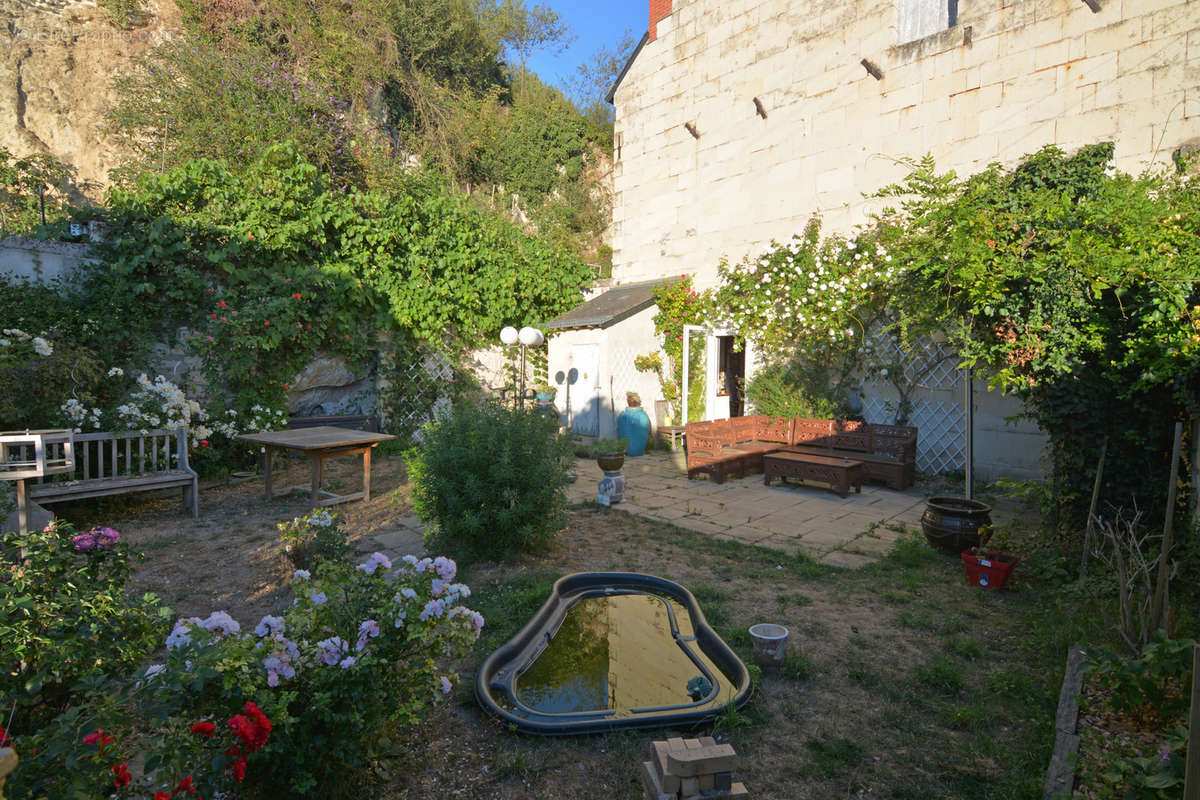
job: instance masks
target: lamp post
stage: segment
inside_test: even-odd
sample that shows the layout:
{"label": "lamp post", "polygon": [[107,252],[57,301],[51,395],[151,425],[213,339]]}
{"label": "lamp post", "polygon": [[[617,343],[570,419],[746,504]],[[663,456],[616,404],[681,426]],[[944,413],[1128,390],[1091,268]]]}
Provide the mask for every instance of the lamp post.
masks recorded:
{"label": "lamp post", "polygon": [[519,391],[520,405],[523,409],[525,397],[525,377],[526,348],[532,346],[540,346],[545,340],[544,334],[539,330],[530,326],[525,326],[518,331],[514,326],[505,326],[500,333],[500,338],[503,344],[510,346],[519,343],[521,347]]}

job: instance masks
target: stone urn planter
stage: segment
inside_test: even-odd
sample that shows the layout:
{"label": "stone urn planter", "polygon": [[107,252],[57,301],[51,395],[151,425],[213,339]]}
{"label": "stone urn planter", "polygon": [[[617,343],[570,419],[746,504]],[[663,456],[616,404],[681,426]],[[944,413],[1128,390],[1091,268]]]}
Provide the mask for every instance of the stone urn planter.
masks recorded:
{"label": "stone urn planter", "polygon": [[614,472],[622,469],[625,458],[625,453],[600,453],[596,455],[596,462],[603,472]]}
{"label": "stone urn planter", "polygon": [[981,502],[959,497],[931,497],[926,502],[926,509],[921,519],[922,530],[930,544],[941,551],[951,555],[958,555],[967,549],[984,545],[991,534],[990,506]]}

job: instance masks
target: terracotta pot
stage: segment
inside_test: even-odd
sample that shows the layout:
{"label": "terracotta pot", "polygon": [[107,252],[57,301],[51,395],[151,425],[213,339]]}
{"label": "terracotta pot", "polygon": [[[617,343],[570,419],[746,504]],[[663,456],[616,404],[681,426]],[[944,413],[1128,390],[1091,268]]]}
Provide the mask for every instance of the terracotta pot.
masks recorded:
{"label": "terracotta pot", "polygon": [[957,555],[972,547],[978,547],[985,543],[991,532],[990,506],[981,502],[957,497],[934,497],[928,499],[926,509],[921,520],[923,532],[932,546],[948,554]]}

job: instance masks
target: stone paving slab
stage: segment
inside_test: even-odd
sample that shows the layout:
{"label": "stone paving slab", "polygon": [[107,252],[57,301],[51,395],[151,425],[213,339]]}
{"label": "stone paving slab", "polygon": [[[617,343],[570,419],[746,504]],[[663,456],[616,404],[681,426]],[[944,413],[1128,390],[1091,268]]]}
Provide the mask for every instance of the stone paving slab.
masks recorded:
{"label": "stone paving slab", "polygon": [[[627,502],[614,507],[631,513],[730,540],[791,552],[803,552],[826,564],[856,568],[884,556],[900,535],[888,526],[904,525],[918,530],[928,490],[916,487],[897,492],[879,484],[864,484],[861,493],[851,493],[844,499],[819,484],[764,485],[759,473],[717,484],[706,478],[690,480],[675,468],[667,453],[656,452],[625,460]],[[576,463],[577,482],[568,487],[568,497],[572,502],[595,501],[597,484],[602,474],[593,460],[581,459]],[[1027,513],[1019,504],[1007,501],[995,504],[993,521],[1000,523]]]}

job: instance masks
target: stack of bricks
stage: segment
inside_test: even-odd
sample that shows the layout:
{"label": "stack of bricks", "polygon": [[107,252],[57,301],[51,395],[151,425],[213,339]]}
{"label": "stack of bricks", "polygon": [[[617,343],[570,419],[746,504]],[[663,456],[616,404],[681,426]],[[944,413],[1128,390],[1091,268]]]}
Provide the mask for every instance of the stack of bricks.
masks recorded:
{"label": "stack of bricks", "polygon": [[711,736],[698,739],[673,738],[666,741],[651,742],[650,760],[642,764],[641,774],[646,800],[724,800],[728,798],[749,798],[745,785],[732,782],[732,771],[736,761],[736,753],[730,744],[717,744]]}

